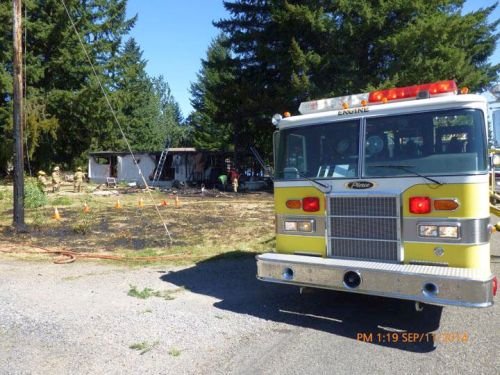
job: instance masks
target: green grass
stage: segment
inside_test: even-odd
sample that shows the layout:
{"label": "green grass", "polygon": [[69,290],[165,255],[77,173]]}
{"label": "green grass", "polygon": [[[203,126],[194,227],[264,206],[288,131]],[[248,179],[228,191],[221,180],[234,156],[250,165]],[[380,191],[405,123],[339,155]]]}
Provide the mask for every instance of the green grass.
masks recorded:
{"label": "green grass", "polygon": [[73,201],[71,198],[64,196],[60,196],[51,200],[52,207],[53,206],[68,206],[72,205]]}
{"label": "green grass", "polygon": [[142,355],[150,351],[156,347],[159,343],[159,341],[156,341],[152,343],[150,343],[146,341],[138,343],[136,343],[129,346],[129,348],[135,350],[140,351],[140,355]]}
{"label": "green grass", "polygon": [[130,285],[130,289],[127,294],[129,296],[141,299],[146,299],[155,296],[157,296],[158,292],[159,291],[153,291],[155,290],[149,288],[145,288],[141,291],[138,290],[136,286]]}
{"label": "green grass", "polygon": [[183,288],[178,288],[174,290],[159,291],[148,288],[144,288],[141,292],[135,285],[130,285],[130,289],[127,294],[129,296],[141,299],[147,299],[151,297],[155,297],[162,298],[166,300],[172,300],[175,298],[173,295],[185,289]]}
{"label": "green grass", "polygon": [[174,357],[177,357],[181,355],[181,350],[175,348],[171,348],[168,352],[168,354]]}

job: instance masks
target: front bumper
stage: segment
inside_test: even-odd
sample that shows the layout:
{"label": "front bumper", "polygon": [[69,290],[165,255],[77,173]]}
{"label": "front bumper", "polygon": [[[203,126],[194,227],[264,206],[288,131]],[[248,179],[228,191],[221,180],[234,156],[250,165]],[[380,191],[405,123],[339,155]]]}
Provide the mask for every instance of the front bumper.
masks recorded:
{"label": "front bumper", "polygon": [[[307,256],[272,253],[257,255],[257,278],[263,281],[360,293],[409,300],[438,305],[451,305],[467,307],[487,307],[493,305],[493,275],[476,269],[471,269],[431,266],[398,264],[341,259],[323,258]],[[360,284],[356,287],[349,287],[345,282],[344,277],[347,271],[360,276]]]}

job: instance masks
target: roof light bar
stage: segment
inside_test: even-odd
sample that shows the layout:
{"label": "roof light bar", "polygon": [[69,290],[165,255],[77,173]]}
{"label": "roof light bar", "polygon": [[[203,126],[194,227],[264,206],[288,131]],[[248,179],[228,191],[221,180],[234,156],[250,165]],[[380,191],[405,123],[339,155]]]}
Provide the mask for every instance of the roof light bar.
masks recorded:
{"label": "roof light bar", "polygon": [[372,91],[373,92],[331,98],[302,102],[299,107],[300,114],[306,114],[325,111],[340,110],[350,108],[363,107],[369,104],[384,104],[393,101],[411,100],[419,98],[426,98],[435,96],[456,94],[458,90],[454,80],[445,80],[437,82],[389,89]]}
{"label": "roof light bar", "polygon": [[365,93],[361,94],[357,94],[339,97],[310,101],[306,102],[302,102],[299,107],[299,111],[301,114],[305,114],[324,111],[339,110],[355,107],[359,107],[367,104],[362,104],[368,102],[369,93]]}
{"label": "roof light bar", "polygon": [[433,83],[409,86],[405,87],[374,91],[370,93],[368,101],[372,104],[381,103],[385,103],[389,101],[413,99],[423,96],[424,93],[428,93],[430,97],[445,94],[456,94],[457,90],[457,86],[454,80],[449,80],[445,81],[440,81]]}

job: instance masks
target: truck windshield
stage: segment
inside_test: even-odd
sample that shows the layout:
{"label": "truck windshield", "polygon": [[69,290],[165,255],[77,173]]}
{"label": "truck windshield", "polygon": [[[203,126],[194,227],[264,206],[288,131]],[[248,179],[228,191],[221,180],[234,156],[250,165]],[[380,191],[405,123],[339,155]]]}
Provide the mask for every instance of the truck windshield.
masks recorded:
{"label": "truck windshield", "polygon": [[432,175],[442,175],[463,174],[487,171],[487,156],[484,129],[484,119],[481,111],[470,109],[460,110],[417,113],[387,117],[367,118],[366,126],[364,160],[364,175],[368,177],[401,176],[409,176],[413,174]]}
{"label": "truck windshield", "polygon": [[357,177],[358,172],[359,144],[360,125],[359,120],[346,121],[287,129],[280,132],[276,153],[276,179],[289,179],[312,178],[316,179],[347,178]]}
{"label": "truck windshield", "polygon": [[276,167],[276,179],[287,180],[310,178],[317,179],[339,179],[343,178],[430,175],[451,175],[483,172],[487,170],[486,136],[485,132],[483,112],[475,109],[460,109],[458,110],[435,111],[392,116],[367,117],[363,136],[364,144],[362,167],[363,175],[359,177],[359,149],[361,129],[361,119],[357,119],[291,128],[280,131],[275,143]]}

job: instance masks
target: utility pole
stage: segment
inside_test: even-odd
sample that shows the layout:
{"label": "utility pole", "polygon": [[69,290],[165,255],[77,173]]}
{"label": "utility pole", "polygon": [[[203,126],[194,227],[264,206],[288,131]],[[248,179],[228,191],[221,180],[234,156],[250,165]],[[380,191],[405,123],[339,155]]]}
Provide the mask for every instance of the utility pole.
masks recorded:
{"label": "utility pole", "polygon": [[13,97],[14,147],[14,201],[13,220],[16,231],[21,232],[26,231],[24,212],[24,163],[23,140],[23,82],[22,59],[22,0],[13,0],[13,76],[14,74]]}

